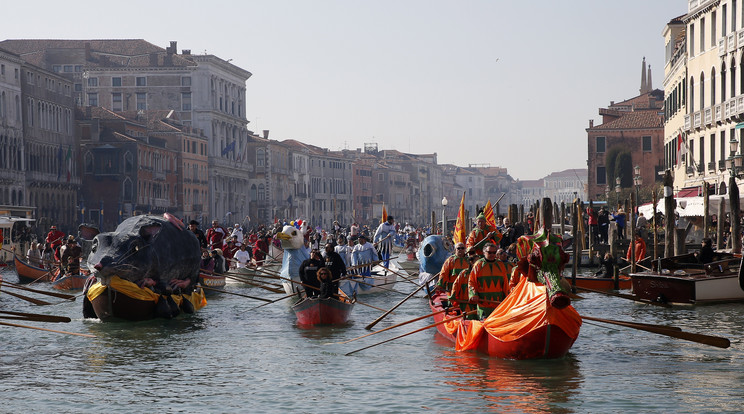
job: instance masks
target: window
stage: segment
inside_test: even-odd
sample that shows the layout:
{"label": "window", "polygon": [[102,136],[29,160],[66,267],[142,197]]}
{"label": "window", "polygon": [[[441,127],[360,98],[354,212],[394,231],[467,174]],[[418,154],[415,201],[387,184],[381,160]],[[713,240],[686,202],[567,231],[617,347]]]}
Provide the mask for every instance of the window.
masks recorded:
{"label": "window", "polygon": [[181,86],[191,86],[191,78],[190,76],[186,76],[181,78]]}
{"label": "window", "polygon": [[82,72],[82,65],[75,65],[74,67],[74,71],[80,73],[78,72]]}
{"label": "window", "polygon": [[191,93],[183,93],[181,94],[182,102],[182,110],[185,111],[190,111],[191,109]]}
{"label": "window", "polygon": [[701,17],[700,22],[700,43],[701,51],[702,53],[705,49],[706,44],[705,43],[705,19]]}
{"label": "window", "polygon": [[73,72],[73,65],[64,65],[63,67],[63,71],[67,73],[69,73]]}
{"label": "window", "polygon": [[81,92],[82,90],[82,84],[78,83],[74,84],[74,90],[77,92]]}
{"label": "window", "polygon": [[596,152],[599,153],[605,153],[606,149],[606,140],[604,136],[600,136],[596,137]]}
{"label": "window", "polygon": [[93,155],[89,152],[87,152],[84,157],[84,169],[85,173],[93,173],[94,169],[93,159]]}
{"label": "window", "polygon": [[113,77],[112,80],[112,86],[122,86],[122,78],[120,77]]}
{"label": "window", "polygon": [[146,110],[147,108],[146,97],[146,93],[136,93],[136,109],[139,110]]}
{"label": "window", "polygon": [[651,152],[652,150],[652,143],[651,136],[643,136],[642,139],[642,148],[643,152]]}
{"label": "window", "polygon": [[[62,66],[60,65],[52,65],[52,68],[53,72],[58,73],[62,71]],[[3,69],[4,69],[4,65],[3,64]],[[4,74],[4,71],[3,72],[2,74]]]}
{"label": "window", "polygon": [[94,77],[90,77],[92,78],[88,78],[87,85],[93,87],[97,87],[98,85],[98,78]]}
{"label": "window", "polygon": [[260,148],[256,150],[256,166],[261,168],[264,167],[265,156],[264,153],[264,149]]}
{"label": "window", "polygon": [[115,111],[122,111],[122,94],[120,93],[112,93],[112,110]]}
{"label": "window", "polygon": [[96,93],[88,93],[88,105],[91,106],[98,106],[98,94]]}
{"label": "window", "polygon": [[694,50],[695,44],[695,36],[694,38],[695,32],[694,28],[695,30],[694,24],[690,24],[690,33],[689,42],[690,40],[689,48],[690,56],[694,56],[695,54],[695,48]]}
{"label": "window", "polygon": [[136,86],[147,86],[147,84],[146,77],[136,77]]}
{"label": "window", "polygon": [[596,184],[599,185],[605,185],[607,184],[606,175],[606,167],[604,166],[597,166],[596,169]]}

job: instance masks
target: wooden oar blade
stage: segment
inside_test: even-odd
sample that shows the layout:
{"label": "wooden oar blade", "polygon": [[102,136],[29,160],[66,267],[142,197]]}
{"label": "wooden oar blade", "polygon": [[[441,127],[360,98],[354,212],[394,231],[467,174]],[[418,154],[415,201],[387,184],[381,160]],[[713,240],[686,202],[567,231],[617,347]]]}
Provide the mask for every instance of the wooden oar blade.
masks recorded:
{"label": "wooden oar blade", "polygon": [[13,316],[31,318],[48,319],[53,322],[71,322],[71,319],[69,317],[50,315],[31,313],[20,312],[12,311],[0,311],[0,314],[12,315]]}
{"label": "wooden oar blade", "polygon": [[77,336],[85,337],[90,338],[96,338],[96,336],[88,334],[76,333],[49,329],[37,327],[25,325],[13,324],[15,323],[0,322],[0,325],[16,327],[21,327],[21,328],[41,330],[44,331],[58,333]]}
{"label": "wooden oar blade", "polygon": [[42,290],[30,288],[6,281],[2,281],[0,285],[12,288],[31,292],[50,296],[64,299],[69,300],[75,300],[76,296],[72,295],[54,292],[50,292]]}
{"label": "wooden oar blade", "polygon": [[27,301],[36,305],[42,306],[45,305],[51,305],[51,303],[49,302],[43,301],[38,299],[32,298],[12,292],[5,290],[4,293]]}
{"label": "wooden oar blade", "polygon": [[726,348],[730,347],[730,340],[726,338],[715,336],[678,331],[662,326],[656,326],[645,324],[638,324],[630,322],[621,321],[597,318],[590,317],[582,315],[581,317],[585,319],[600,322],[617,325],[649,332],[703,344],[721,348]]}

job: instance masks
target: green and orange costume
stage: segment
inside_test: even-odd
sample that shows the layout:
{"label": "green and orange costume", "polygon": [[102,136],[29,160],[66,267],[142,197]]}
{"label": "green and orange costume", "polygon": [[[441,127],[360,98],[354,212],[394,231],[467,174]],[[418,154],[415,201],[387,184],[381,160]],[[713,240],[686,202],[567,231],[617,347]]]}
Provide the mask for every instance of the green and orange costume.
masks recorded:
{"label": "green and orange costume", "polygon": [[439,278],[437,285],[442,291],[450,292],[452,288],[453,283],[463,269],[469,269],[469,262],[467,256],[459,257],[457,255],[453,255],[446,259],[441,269]]}
{"label": "green and orange costume", "polygon": [[[468,288],[469,298],[474,298],[491,302],[499,302],[504,299],[509,290],[508,283],[511,272],[514,264],[497,260],[491,261],[484,259],[480,259],[474,265],[468,279]],[[477,307],[479,319],[483,319],[489,316],[491,312],[495,309],[495,305],[478,303]]]}
{"label": "green and orange costume", "polygon": [[471,272],[471,268],[466,268],[460,272],[453,282],[448,299],[459,307],[462,313],[468,312],[476,308],[469,301],[469,287],[468,289],[469,276]]}
{"label": "green and orange costume", "polygon": [[[501,233],[498,229],[493,229],[487,225],[485,231],[477,227],[472,230],[467,239],[466,244],[466,248],[469,249],[473,248],[479,256],[483,257],[483,249],[486,243],[490,242],[497,246],[498,246],[501,239],[503,237]],[[495,234],[488,238],[486,237],[492,230]]]}

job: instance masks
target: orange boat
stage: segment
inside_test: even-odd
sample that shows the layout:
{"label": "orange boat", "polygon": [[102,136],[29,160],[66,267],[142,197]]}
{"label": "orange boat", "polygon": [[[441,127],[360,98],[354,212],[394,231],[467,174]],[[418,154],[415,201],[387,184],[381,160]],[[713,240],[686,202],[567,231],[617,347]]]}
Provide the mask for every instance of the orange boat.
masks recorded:
{"label": "orange boat", "polygon": [[17,275],[21,284],[36,282],[51,282],[55,274],[59,273],[59,269],[56,267],[52,269],[46,269],[34,266],[26,262],[25,262],[16,255],[14,255],[14,263]]}
{"label": "orange boat", "polygon": [[90,272],[81,269],[81,272],[77,274],[61,274],[57,269],[51,281],[53,289],[64,290],[82,290],[88,277]]}
{"label": "orange boat", "polygon": [[[570,306],[560,309],[550,305],[545,286],[523,278],[520,282],[490,316],[483,321],[456,319],[437,326],[440,334],[454,342],[458,351],[474,349],[494,357],[509,359],[559,358],[565,356],[577,338],[582,320],[574,308]],[[444,309],[443,304],[447,304],[446,294],[438,294],[433,297],[430,304],[433,313]],[[435,322],[439,322],[454,315],[445,313],[434,315]]]}

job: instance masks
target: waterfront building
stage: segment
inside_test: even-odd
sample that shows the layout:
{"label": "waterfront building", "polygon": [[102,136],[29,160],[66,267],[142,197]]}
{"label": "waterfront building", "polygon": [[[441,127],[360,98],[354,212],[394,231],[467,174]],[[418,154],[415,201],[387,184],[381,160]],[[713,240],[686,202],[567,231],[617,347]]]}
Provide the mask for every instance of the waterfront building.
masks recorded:
{"label": "waterfront building", "polygon": [[640,176],[643,186],[652,186],[660,177],[658,173],[664,170],[663,121],[663,90],[652,89],[650,68],[646,67],[645,58],[642,63],[641,94],[621,102],[611,101],[608,107],[599,109],[599,113],[602,117],[602,123],[596,126],[591,119],[587,128],[588,142],[588,192],[586,197],[593,200],[602,199],[615,190],[617,184],[622,189],[632,189]]}
{"label": "waterfront building", "polygon": [[522,205],[527,210],[538,201],[542,202],[545,192],[545,188],[543,179],[536,180],[525,180],[519,181],[520,188],[519,191],[521,201],[518,204]]}
{"label": "waterfront building", "polygon": [[588,169],[568,169],[560,172],[554,172],[543,178],[544,190],[543,197],[550,198],[552,202],[559,204],[563,202],[570,205],[577,197],[583,201],[588,201],[587,194],[587,183]]}
{"label": "waterfront building", "polygon": [[25,182],[25,176],[24,147],[22,102],[21,71],[24,62],[20,57],[12,53],[0,49],[0,205],[20,206],[28,203]]}
{"label": "waterfront building", "polygon": [[730,175],[740,176],[742,172],[741,166],[744,143],[744,133],[740,126],[744,116],[744,19],[741,15],[743,4],[732,1],[695,0],[688,2],[688,13],[671,20],[666,26],[663,34],[666,46],[665,93],[669,108],[666,112],[665,127],[665,142],[667,146],[666,165],[674,170],[674,184],[677,190],[691,189],[690,193],[697,194],[703,183],[708,183],[719,194],[726,194]]}

